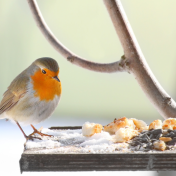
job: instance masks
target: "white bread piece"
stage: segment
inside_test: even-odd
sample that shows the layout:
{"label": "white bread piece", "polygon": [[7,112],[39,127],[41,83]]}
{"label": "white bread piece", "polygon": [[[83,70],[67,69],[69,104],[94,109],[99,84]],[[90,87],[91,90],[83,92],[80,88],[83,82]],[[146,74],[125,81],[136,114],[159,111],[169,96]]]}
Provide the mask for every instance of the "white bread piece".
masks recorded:
{"label": "white bread piece", "polygon": [[152,129],[161,129],[162,127],[162,121],[158,119],[159,120],[154,120],[149,126],[149,130]]}
{"label": "white bread piece", "polygon": [[144,130],[148,130],[149,128],[149,126],[142,120],[140,120],[133,118],[130,119],[134,121],[133,122],[136,127],[135,129],[139,131],[140,132],[142,132]]}
{"label": "white bread piece", "polygon": [[164,141],[163,141],[160,140],[156,141],[153,143],[154,149],[164,151],[166,149],[166,145]]}
{"label": "white bread piece", "polygon": [[149,130],[149,126],[144,126],[146,127],[141,127],[138,131],[140,132]]}
{"label": "white bread piece", "polygon": [[174,118],[169,118],[164,121],[163,122],[162,127],[163,129],[167,129],[176,130],[176,119]]}
{"label": "white bread piece", "polygon": [[135,124],[134,126],[133,120],[129,119],[125,118],[127,117],[123,117],[118,119],[114,119],[114,121],[109,124],[105,126],[104,127],[104,131],[109,132],[111,134],[115,134],[116,132],[117,131],[121,128],[128,127],[132,129],[135,129]]}
{"label": "white bread piece", "polygon": [[96,133],[101,133],[102,129],[103,128],[101,124],[97,124],[93,123],[85,122],[82,127],[82,132],[83,136],[89,137],[95,134]]}
{"label": "white bread piece", "polygon": [[120,129],[116,131],[114,138],[114,142],[119,142],[119,143],[123,142],[127,142],[128,141],[134,137],[138,135],[138,131],[131,128],[125,127],[127,128],[120,128]]}

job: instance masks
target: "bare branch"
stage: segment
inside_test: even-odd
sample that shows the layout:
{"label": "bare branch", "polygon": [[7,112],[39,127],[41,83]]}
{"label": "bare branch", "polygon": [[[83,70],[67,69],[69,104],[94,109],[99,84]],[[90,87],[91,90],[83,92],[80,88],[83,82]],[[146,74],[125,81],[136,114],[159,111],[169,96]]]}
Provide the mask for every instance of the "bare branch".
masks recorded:
{"label": "bare branch", "polygon": [[102,63],[104,64],[99,63],[91,62],[83,59],[77,56],[66,48],[63,44],[61,44],[51,31],[45,22],[39,9],[37,4],[35,0],[27,0],[31,10],[34,18],[37,24],[37,25],[43,34],[53,47],[65,58],[72,63],[79,66],[93,71],[104,72],[109,72],[107,73],[116,72],[120,72],[125,71],[123,67],[122,68],[123,63],[120,62],[125,60],[116,61],[118,62],[108,63]]}
{"label": "bare branch", "polygon": [[152,103],[157,109],[163,117],[167,118],[172,117],[176,118],[176,104],[174,100],[166,93],[154,76],[145,60],[145,59],[142,53],[128,21],[126,15],[120,2],[120,0],[104,0],[104,3],[108,11],[115,28],[116,31],[120,40],[125,53],[126,63],[128,63],[129,69],[129,70],[135,77],[142,89],[145,93]]}
{"label": "bare branch", "polygon": [[44,35],[53,47],[65,58],[72,63],[84,68],[95,71],[104,72],[116,72],[127,71],[133,74],[141,87],[152,103],[157,109],[164,118],[172,117],[176,118],[176,104],[174,100],[167,94],[158,82],[154,76],[145,60],[145,59],[139,47],[130,25],[128,21],[122,6],[119,0],[104,0],[105,5],[108,11],[117,33],[123,48],[125,56],[122,57],[121,60],[113,63],[105,64],[96,63],[85,60],[77,56],[70,51],[57,40],[52,33],[44,21],[35,0],[27,0],[33,14],[35,20],[38,26]]}

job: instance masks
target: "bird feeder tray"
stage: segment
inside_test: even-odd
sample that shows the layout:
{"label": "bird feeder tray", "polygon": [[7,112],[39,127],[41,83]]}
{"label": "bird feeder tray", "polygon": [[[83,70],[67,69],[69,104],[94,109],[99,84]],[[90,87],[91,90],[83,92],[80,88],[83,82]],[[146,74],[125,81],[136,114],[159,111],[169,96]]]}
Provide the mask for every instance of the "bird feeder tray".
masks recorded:
{"label": "bird feeder tray", "polygon": [[[44,154],[40,151],[44,149],[37,148],[28,150],[24,150],[21,156],[20,162],[20,166],[21,172],[52,171],[176,171],[176,152],[174,151],[147,152],[141,152],[113,153],[84,153],[76,151],[74,153],[74,146],[73,148],[73,152],[63,153],[53,152],[49,152]],[[50,130],[64,130],[68,129],[72,130],[77,129],[81,129],[81,126],[75,126],[73,127],[51,127]]]}

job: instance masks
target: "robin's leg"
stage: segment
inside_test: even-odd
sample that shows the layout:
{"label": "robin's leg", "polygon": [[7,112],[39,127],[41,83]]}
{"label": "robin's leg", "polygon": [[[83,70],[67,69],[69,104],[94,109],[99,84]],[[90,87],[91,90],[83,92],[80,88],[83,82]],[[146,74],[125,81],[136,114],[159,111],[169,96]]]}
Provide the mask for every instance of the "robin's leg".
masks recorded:
{"label": "robin's leg", "polygon": [[52,137],[52,135],[50,135],[42,133],[38,130],[31,124],[31,126],[33,129],[35,131],[28,136],[31,136],[36,133],[42,136],[47,136]]}
{"label": "robin's leg", "polygon": [[24,136],[26,139],[26,140],[36,138],[41,140],[41,138],[30,136],[32,135],[27,136],[17,121],[16,122],[16,123],[22,132]]}

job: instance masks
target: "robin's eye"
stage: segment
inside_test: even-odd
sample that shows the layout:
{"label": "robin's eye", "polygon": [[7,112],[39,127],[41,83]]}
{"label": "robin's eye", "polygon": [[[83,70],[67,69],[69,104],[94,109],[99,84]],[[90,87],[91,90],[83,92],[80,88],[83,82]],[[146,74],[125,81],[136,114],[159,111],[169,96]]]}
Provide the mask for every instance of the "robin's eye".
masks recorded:
{"label": "robin's eye", "polygon": [[41,73],[46,74],[46,71],[44,70],[41,71],[43,72]]}

